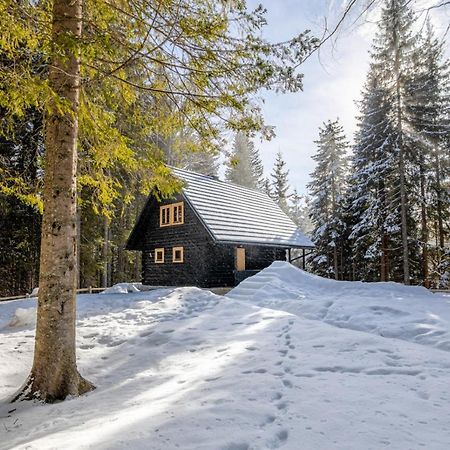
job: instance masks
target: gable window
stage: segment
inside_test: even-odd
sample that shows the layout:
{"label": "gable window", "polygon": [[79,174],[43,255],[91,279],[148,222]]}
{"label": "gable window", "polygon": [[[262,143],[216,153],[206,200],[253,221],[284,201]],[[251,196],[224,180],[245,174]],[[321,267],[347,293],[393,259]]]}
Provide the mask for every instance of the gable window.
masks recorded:
{"label": "gable window", "polygon": [[165,205],[160,207],[160,227],[182,224],[184,223],[184,202],[174,203],[175,204]]}
{"label": "gable window", "polygon": [[156,249],[155,250],[155,263],[164,263],[164,248],[158,248]]}
{"label": "gable window", "polygon": [[173,263],[183,263],[184,261],[184,248],[182,247],[174,247],[173,250]]}
{"label": "gable window", "polygon": [[184,211],[183,204],[182,202],[174,205],[173,206],[173,224],[182,224],[184,221]]}
{"label": "gable window", "polygon": [[161,206],[160,209],[160,226],[163,226],[170,225],[170,211],[171,207],[170,205],[168,206]]}

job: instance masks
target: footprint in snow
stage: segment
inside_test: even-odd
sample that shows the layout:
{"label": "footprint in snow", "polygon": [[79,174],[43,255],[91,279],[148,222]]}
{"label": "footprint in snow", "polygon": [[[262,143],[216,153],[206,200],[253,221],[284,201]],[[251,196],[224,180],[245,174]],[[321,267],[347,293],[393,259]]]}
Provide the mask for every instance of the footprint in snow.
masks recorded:
{"label": "footprint in snow", "polygon": [[274,422],[276,420],[276,416],[270,414],[266,416],[265,416],[260,426],[263,427]]}
{"label": "footprint in snow", "polygon": [[78,348],[85,350],[88,350],[94,348],[94,345],[82,345]]}
{"label": "footprint in snow", "polygon": [[280,400],[283,396],[283,394],[279,392],[277,392],[273,394],[271,398],[271,401],[275,401]]}
{"label": "footprint in snow", "polygon": [[219,375],[218,377],[215,377],[207,378],[203,381],[208,382],[212,382],[217,380],[221,378]]}
{"label": "footprint in snow", "polygon": [[280,429],[271,440],[269,440],[267,444],[268,448],[272,449],[276,449],[280,447],[285,444],[288,439],[289,434],[288,430],[284,429]]}
{"label": "footprint in snow", "polygon": [[258,350],[258,348],[254,346],[249,346],[244,348],[249,351],[253,351]]}
{"label": "footprint in snow", "polygon": [[276,409],[281,410],[285,410],[287,407],[287,403],[285,402],[281,402],[275,406],[278,408]]}
{"label": "footprint in snow", "polygon": [[236,443],[232,442],[233,443],[226,444],[223,448],[222,446],[220,450],[249,450],[250,447],[249,444],[244,442],[240,443]]}

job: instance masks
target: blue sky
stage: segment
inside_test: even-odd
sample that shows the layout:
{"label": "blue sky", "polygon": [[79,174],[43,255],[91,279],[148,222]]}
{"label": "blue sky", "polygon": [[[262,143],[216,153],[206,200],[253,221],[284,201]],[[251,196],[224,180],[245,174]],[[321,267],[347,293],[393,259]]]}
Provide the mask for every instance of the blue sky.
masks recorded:
{"label": "blue sky", "polygon": [[[373,11],[368,22],[351,25],[351,19],[342,28],[336,41],[322,49],[320,55],[311,58],[301,67],[304,74],[304,91],[294,94],[283,94],[263,93],[264,102],[263,111],[267,123],[276,127],[276,137],[269,142],[261,142],[257,139],[255,143],[260,150],[266,172],[270,172],[278,149],[282,152],[290,171],[290,185],[301,193],[306,193],[306,185],[314,166],[311,156],[316,152],[313,141],[317,138],[319,126],[326,120],[339,118],[345,129],[348,139],[352,139],[355,128],[355,116],[358,112],[355,102],[359,97],[366,75],[369,62],[368,51],[376,29],[375,23],[378,11]],[[332,28],[347,2],[344,0],[250,0],[249,7],[262,3],[267,9],[268,24],[263,35],[273,41],[284,40],[306,29],[311,29],[318,36],[322,35],[325,16]],[[434,13],[433,19],[440,33],[444,31],[450,21],[449,8]],[[415,0],[421,6],[435,2],[431,0]]]}

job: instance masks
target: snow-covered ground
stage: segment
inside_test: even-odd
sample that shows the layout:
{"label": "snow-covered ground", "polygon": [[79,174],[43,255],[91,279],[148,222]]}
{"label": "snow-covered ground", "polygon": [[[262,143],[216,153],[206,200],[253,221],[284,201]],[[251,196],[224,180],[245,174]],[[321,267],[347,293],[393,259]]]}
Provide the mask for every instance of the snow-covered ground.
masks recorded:
{"label": "snow-covered ground", "polygon": [[334,282],[309,275],[285,263],[274,263],[271,267],[243,283],[224,298],[196,288],[187,288],[123,294],[79,295],[78,347],[79,365],[82,374],[97,385],[97,389],[86,396],[51,405],[6,403],[29,372],[33,348],[33,300],[15,301],[0,305],[0,448],[55,449],[144,449],[241,450],[282,448],[295,450],[346,449],[450,449],[450,297],[388,283],[371,284]]}

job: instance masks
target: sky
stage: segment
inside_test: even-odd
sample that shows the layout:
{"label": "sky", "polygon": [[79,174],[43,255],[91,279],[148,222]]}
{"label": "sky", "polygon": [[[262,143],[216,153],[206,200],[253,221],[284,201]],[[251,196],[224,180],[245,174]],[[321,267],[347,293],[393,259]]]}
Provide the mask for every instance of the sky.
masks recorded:
{"label": "sky", "polygon": [[[314,170],[314,161],[310,158],[315,152],[315,141],[318,136],[318,129],[325,121],[339,119],[350,142],[356,129],[355,117],[358,113],[356,102],[359,98],[365,79],[369,64],[368,52],[376,30],[377,11],[375,10],[363,21],[353,24],[355,16],[351,16],[344,24],[335,40],[324,47],[319,54],[307,60],[301,67],[304,77],[304,91],[293,94],[262,93],[264,103],[262,108],[266,123],[275,127],[276,137],[269,142],[256,139],[255,143],[259,149],[267,174],[271,171],[277,151],[281,151],[289,169],[289,179],[291,187],[297,189],[299,193],[306,194],[309,175]],[[251,0],[247,3],[251,7],[261,3],[266,7],[268,24],[263,34],[268,40],[275,41],[285,40],[306,29],[311,29],[316,36],[322,36],[325,17],[331,29],[341,15],[347,0]],[[433,20],[438,32],[442,34],[450,22],[450,7],[433,10]],[[436,0],[415,0],[416,7],[420,8],[432,4],[436,4]]]}

